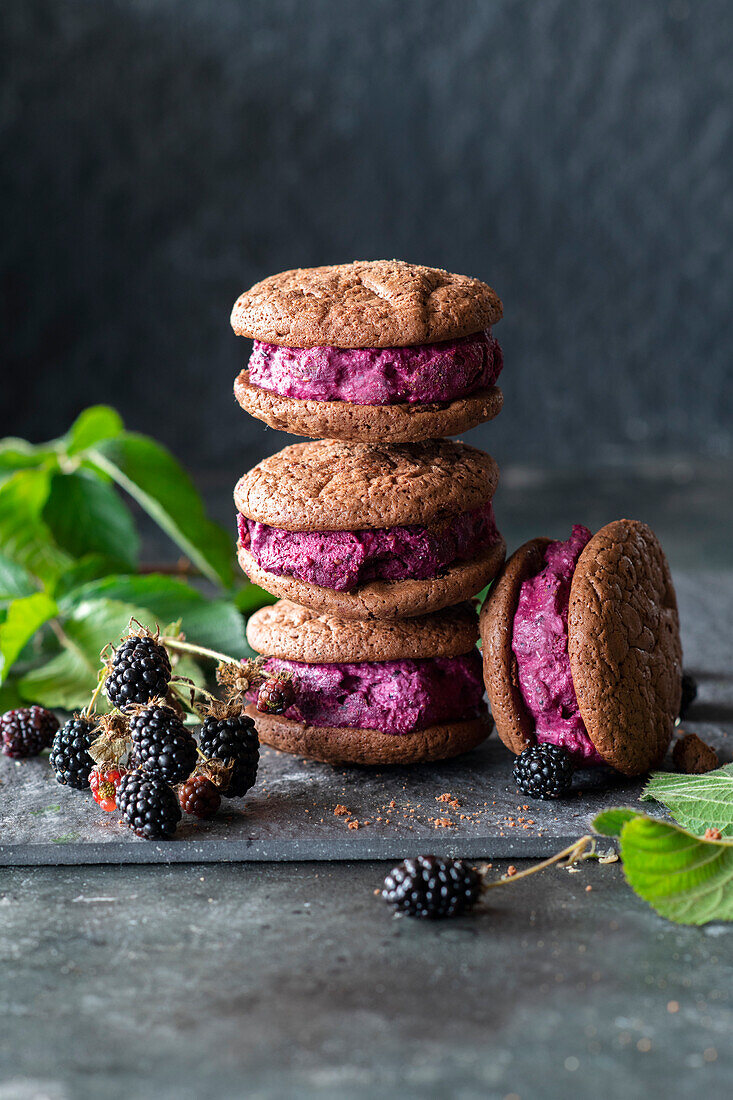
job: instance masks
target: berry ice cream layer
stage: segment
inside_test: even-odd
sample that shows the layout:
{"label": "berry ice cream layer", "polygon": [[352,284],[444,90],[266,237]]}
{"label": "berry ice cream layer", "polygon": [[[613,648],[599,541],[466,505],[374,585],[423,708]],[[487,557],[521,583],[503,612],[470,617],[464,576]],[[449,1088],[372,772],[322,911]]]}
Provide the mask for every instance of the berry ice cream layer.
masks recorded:
{"label": "berry ice cream layer", "polygon": [[495,524],[492,506],[490,502],[480,508],[453,516],[434,526],[409,525],[382,529],[368,529],[352,531],[289,531],[269,526],[238,515],[238,532],[241,545],[248,550],[263,569],[280,576],[290,576],[337,591],[350,591],[366,581],[377,580],[427,579],[437,576],[440,570],[458,561],[474,559],[481,551],[497,542],[500,537]]}
{"label": "berry ice cream layer", "polygon": [[313,664],[274,659],[267,661],[265,668],[292,674],[297,703],[286,711],[286,716],[313,726],[363,728],[397,735],[406,734],[435,725],[475,718],[485,711],[481,656],[478,650],[458,657],[351,663]]}
{"label": "berry ice cream layer", "polygon": [[256,340],[248,366],[250,383],[283,396],[322,401],[341,401],[366,405],[386,405],[398,403],[421,404],[449,402],[494,384],[504,365],[500,348],[488,329],[453,341],[405,347],[348,349],[336,347],[293,348],[263,343]]}
{"label": "berry ice cream layer", "polygon": [[524,701],[536,724],[536,735],[539,742],[563,746],[570,751],[578,762],[595,765],[604,763],[590,739],[581,716],[573,683],[568,648],[568,611],[572,577],[581,553],[591,537],[591,531],[577,524],[566,542],[551,542],[544,554],[545,568],[536,575],[524,581],[521,587],[513,627],[513,649],[516,657],[518,678]]}

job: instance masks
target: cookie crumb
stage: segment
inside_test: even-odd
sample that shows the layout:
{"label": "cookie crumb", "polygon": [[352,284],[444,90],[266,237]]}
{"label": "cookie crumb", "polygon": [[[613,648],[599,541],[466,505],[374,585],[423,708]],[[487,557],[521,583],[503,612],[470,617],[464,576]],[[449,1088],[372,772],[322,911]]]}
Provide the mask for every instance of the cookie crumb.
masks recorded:
{"label": "cookie crumb", "polygon": [[517,874],[517,869],[515,865],[510,865],[507,869],[506,873],[507,877],[512,877]]}
{"label": "cookie crumb", "polygon": [[346,806],[341,804],[337,804],[334,809],[334,815],[339,816],[348,816],[350,812]]}
{"label": "cookie crumb", "polygon": [[676,1000],[672,1000],[667,1003],[667,1009],[668,1013],[673,1014],[679,1012],[680,1006]]}
{"label": "cookie crumb", "polygon": [[587,892],[591,892],[593,888],[590,884],[585,887],[585,891]]}
{"label": "cookie crumb", "polygon": [[682,735],[674,744],[672,755],[673,764],[676,771],[686,774],[704,774],[715,769],[719,766],[719,759],[714,749],[701,740],[696,733]]}
{"label": "cookie crumb", "polygon": [[347,827],[351,830],[360,828],[359,820],[353,819],[347,822]]}
{"label": "cookie crumb", "polygon": [[445,817],[443,817],[434,819],[434,827],[439,828],[444,828],[452,826],[454,823],[450,819]]}

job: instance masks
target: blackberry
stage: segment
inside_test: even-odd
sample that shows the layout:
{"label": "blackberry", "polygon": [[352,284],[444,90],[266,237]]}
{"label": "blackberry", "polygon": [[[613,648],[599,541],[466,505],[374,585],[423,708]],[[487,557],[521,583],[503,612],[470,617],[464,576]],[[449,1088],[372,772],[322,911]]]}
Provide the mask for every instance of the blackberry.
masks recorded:
{"label": "blackberry", "polygon": [[542,800],[562,798],[567,795],[571,787],[574,768],[571,755],[564,747],[542,743],[526,749],[516,757],[513,770],[514,780],[521,791],[533,798]]}
{"label": "blackberry", "polygon": [[165,695],[171,676],[171,664],[165,647],[148,635],[132,635],[125,639],[114,654],[105,683],[105,691],[111,704],[120,709],[135,703],[145,703],[156,697]]}
{"label": "blackberry", "polygon": [[679,715],[680,719],[685,717],[690,707],[697,697],[698,689],[696,680],[691,673],[684,671],[682,677],[682,689]]}
{"label": "blackberry", "polygon": [[88,789],[89,777],[95,762],[87,751],[96,735],[95,725],[89,719],[76,715],[60,728],[55,735],[50,756],[50,761],[58,782],[80,790]]}
{"label": "blackberry", "polygon": [[30,707],[22,708],[8,711],[0,717],[0,732],[3,753],[10,758],[24,758],[36,756],[45,749],[51,746],[56,732],[59,728],[59,723],[54,714],[44,708],[35,705]]}
{"label": "blackberry", "polygon": [[141,709],[130,717],[129,726],[135,758],[143,770],[158,773],[161,778],[170,783],[176,783],[187,779],[196,764],[197,752],[195,740],[173,708],[160,704],[155,704]]}
{"label": "blackberry", "polygon": [[295,701],[295,693],[291,679],[283,675],[277,675],[266,680],[260,687],[257,695],[256,706],[259,711],[271,714],[281,714],[291,707]]}
{"label": "blackberry", "polygon": [[179,803],[184,813],[190,814],[202,819],[211,818],[216,814],[221,804],[221,794],[212,781],[204,776],[195,776],[181,786],[178,793]]}
{"label": "blackberry", "polygon": [[142,771],[129,773],[122,777],[117,792],[117,806],[125,823],[139,836],[149,840],[170,838],[174,833],[182,815],[175,791],[159,776]]}
{"label": "blackberry", "polygon": [[205,720],[200,731],[200,747],[205,756],[225,762],[233,761],[234,765],[229,784],[223,793],[228,797],[242,797],[256,782],[259,759],[259,742],[254,721],[244,713],[227,718],[210,717]]}
{"label": "blackberry", "polygon": [[392,869],[384,880],[382,898],[399,912],[411,916],[430,919],[437,919],[457,915],[472,908],[479,896],[481,888],[481,877],[475,869],[461,860],[445,859],[433,856],[417,856],[403,861]]}

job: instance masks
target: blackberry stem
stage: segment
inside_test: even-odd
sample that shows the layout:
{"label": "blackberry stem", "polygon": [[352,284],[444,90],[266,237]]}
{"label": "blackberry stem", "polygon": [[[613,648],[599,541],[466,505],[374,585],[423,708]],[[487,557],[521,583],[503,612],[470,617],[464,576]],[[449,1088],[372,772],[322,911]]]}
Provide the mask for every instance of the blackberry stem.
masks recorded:
{"label": "blackberry stem", "polygon": [[568,847],[545,860],[510,877],[504,877],[489,883],[482,881],[481,887],[482,893],[492,888],[514,883],[520,880],[545,869],[551,865],[559,863],[564,859],[566,860],[565,866],[570,866],[576,862],[592,857],[595,852],[595,838],[590,835],[585,835]]}
{"label": "blackberry stem", "polygon": [[228,655],[200,646],[187,642],[162,636],[160,641],[166,648],[182,652],[191,653],[199,656],[206,657],[219,663],[232,664],[240,663],[234,658]]}

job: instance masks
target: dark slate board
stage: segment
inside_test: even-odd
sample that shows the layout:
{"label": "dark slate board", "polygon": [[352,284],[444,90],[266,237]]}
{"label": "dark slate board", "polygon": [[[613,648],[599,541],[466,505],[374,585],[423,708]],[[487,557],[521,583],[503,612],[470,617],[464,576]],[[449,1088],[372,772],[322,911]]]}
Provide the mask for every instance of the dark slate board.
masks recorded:
{"label": "dark slate board", "polygon": [[[511,779],[511,758],[494,734],[485,745],[461,758],[438,765],[380,770],[333,768],[264,749],[258,783],[244,802],[227,803],[214,823],[183,822],[173,842],[144,842],[118,826],[118,815],[102,815],[89,796],[56,785],[46,758],[22,762],[0,758],[0,865],[248,861],[261,860],[355,860],[393,858],[424,852],[480,858],[540,857],[556,851],[586,831],[593,815],[609,805],[634,804],[642,784],[626,781],[601,768],[577,774],[575,796],[560,803],[535,802],[518,795]],[[677,577],[683,621],[686,665],[698,677],[700,694],[686,727],[718,747],[722,761],[730,760],[730,736],[733,725],[733,574],[707,574],[703,577]],[[460,802],[459,806],[437,800],[444,793]],[[335,815],[336,806],[346,806],[350,816]],[[349,821],[359,821],[359,828],[348,828]],[[441,817],[451,824],[435,824]]]}

